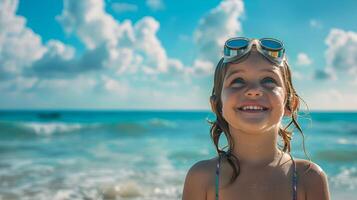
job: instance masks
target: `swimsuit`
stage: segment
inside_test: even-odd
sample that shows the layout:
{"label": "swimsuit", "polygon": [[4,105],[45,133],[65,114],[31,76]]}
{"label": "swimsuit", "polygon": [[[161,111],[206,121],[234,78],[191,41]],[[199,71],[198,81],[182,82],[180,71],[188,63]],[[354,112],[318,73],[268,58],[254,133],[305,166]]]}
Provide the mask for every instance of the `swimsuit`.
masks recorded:
{"label": "swimsuit", "polygon": [[[293,200],[297,200],[297,174],[296,165],[294,160],[292,156],[289,154],[291,157],[293,163],[293,167],[294,171],[293,172],[293,176],[292,180],[293,180],[292,186],[293,190]],[[215,187],[216,200],[219,200],[219,176],[221,161],[221,156],[219,156],[218,159],[216,170]]]}

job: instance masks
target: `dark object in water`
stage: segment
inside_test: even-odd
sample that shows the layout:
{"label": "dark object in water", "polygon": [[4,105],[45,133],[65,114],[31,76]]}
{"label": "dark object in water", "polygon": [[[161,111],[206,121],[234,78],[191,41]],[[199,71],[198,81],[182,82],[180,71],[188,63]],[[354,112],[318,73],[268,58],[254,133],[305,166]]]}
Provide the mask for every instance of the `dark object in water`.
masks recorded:
{"label": "dark object in water", "polygon": [[57,119],[61,117],[60,113],[54,112],[50,113],[38,113],[37,116],[42,119]]}

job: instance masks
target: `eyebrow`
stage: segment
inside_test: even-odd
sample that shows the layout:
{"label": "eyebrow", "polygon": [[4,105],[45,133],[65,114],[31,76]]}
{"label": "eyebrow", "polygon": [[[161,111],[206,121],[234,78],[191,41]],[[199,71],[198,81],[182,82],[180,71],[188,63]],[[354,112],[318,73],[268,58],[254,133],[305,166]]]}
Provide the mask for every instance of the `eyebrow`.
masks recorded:
{"label": "eyebrow", "polygon": [[[246,72],[245,71],[244,69],[236,69],[238,70],[234,70],[228,74],[226,79],[227,79],[232,75],[236,73],[242,72]],[[262,69],[259,71],[264,71],[276,74],[275,70],[276,71],[277,70],[266,69]]]}

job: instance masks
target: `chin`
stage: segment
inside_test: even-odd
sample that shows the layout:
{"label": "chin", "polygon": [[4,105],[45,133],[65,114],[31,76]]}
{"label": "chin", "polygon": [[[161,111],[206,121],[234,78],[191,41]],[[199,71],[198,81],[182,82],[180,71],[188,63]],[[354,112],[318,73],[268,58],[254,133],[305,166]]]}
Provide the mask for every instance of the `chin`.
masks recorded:
{"label": "chin", "polygon": [[252,132],[259,132],[263,131],[268,130],[273,126],[277,124],[273,122],[268,122],[264,120],[250,119],[238,119],[231,123],[229,122],[233,128],[247,131]]}

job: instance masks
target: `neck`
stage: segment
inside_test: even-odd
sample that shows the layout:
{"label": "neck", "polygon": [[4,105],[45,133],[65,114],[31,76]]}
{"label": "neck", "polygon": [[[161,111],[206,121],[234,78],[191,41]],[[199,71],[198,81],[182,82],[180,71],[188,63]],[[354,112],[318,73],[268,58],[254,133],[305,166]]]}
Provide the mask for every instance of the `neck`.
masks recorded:
{"label": "neck", "polygon": [[239,160],[242,165],[253,166],[264,166],[268,165],[278,158],[282,153],[277,147],[277,143],[278,131],[279,127],[275,127],[263,132],[245,132],[241,130],[230,127],[230,133],[234,141],[234,145],[233,154],[238,157]]}

